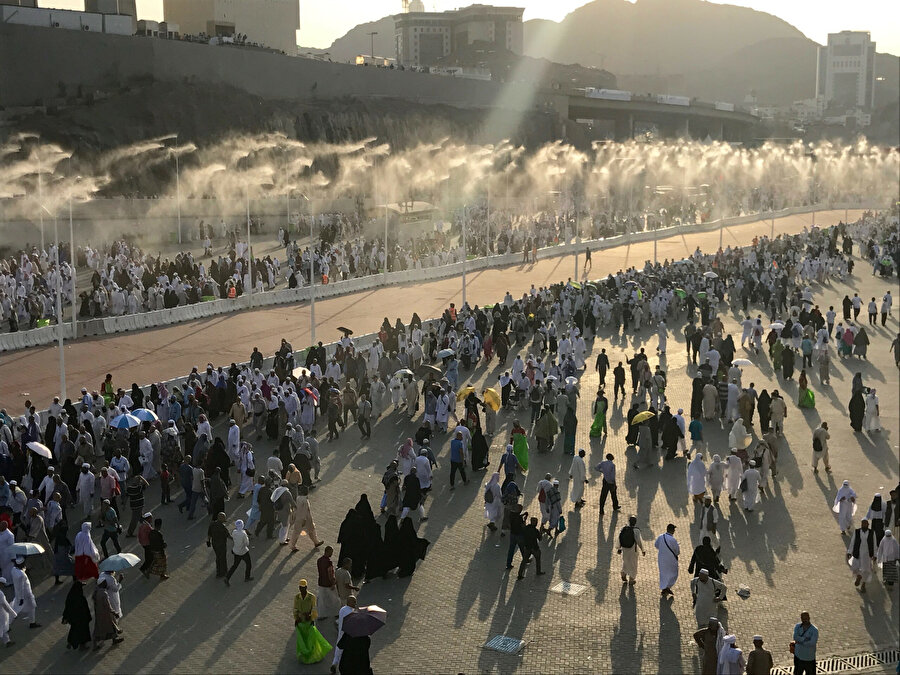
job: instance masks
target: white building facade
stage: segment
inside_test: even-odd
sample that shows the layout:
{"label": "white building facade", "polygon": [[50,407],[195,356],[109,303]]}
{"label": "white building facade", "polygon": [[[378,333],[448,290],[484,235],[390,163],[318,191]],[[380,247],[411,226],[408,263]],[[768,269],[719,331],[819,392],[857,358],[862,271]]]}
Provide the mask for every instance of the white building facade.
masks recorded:
{"label": "white building facade", "polygon": [[845,111],[856,109],[871,110],[874,106],[875,72],[875,43],[871,40],[869,32],[857,31],[843,31],[839,33],[829,34],[827,45],[819,47],[818,55],[816,97],[824,99],[826,108],[830,110]]}

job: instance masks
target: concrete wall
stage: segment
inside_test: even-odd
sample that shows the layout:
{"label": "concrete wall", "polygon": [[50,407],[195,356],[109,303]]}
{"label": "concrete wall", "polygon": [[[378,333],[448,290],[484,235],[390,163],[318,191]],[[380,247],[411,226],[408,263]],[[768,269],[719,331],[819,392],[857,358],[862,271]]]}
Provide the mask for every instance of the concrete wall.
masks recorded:
{"label": "concrete wall", "polygon": [[45,29],[0,24],[0,106],[34,105],[38,101],[57,96],[59,81],[71,87],[109,89],[134,77],[151,77],[162,82],[192,80],[233,86],[266,99],[325,99],[351,96],[407,99],[428,104],[445,104],[461,107],[502,107],[517,110],[532,108],[535,100],[522,84],[512,96],[499,83],[458,79],[411,72],[338,64],[262,52],[236,47],[216,47],[186,42]]}

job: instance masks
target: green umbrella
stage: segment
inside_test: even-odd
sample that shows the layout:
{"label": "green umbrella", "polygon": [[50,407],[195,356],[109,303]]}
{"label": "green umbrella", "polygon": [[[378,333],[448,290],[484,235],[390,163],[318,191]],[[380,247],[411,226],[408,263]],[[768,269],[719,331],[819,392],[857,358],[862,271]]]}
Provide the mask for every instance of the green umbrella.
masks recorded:
{"label": "green umbrella", "polygon": [[687,292],[680,288],[676,288],[674,291],[677,296],[682,299],[686,298]]}
{"label": "green umbrella", "polygon": [[572,282],[570,283],[571,287],[572,287],[578,290],[581,290],[581,284],[578,282]]}
{"label": "green umbrella", "polygon": [[701,299],[705,299],[707,297],[707,293],[704,291],[700,291],[702,292],[697,293],[697,297]]}

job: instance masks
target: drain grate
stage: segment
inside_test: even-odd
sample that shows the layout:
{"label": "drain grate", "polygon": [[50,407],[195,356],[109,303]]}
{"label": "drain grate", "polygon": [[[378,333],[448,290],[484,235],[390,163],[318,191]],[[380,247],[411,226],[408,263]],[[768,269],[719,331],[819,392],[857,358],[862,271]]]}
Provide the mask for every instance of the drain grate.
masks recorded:
{"label": "drain grate", "polygon": [[861,670],[881,665],[884,663],[871,654],[861,654],[856,656],[842,657],[842,660],[846,662],[852,669]]}
{"label": "drain grate", "polygon": [[842,658],[833,657],[817,661],[816,666],[816,673],[820,673],[824,675],[830,675],[844,672],[853,668]]}
{"label": "drain grate", "polygon": [[[831,657],[819,660],[816,665],[816,673],[824,675],[861,671],[880,666],[894,664],[900,661],[900,649],[886,649],[880,651],[841,657]],[[793,665],[785,665],[771,669],[771,675],[793,675]]]}
{"label": "drain grate", "polygon": [[503,635],[497,635],[483,645],[483,648],[507,654],[517,654],[526,645],[525,641]]}
{"label": "drain grate", "polygon": [[874,654],[871,655],[881,663],[886,664],[892,664],[900,661],[900,650],[894,649],[887,649],[872,653]]}
{"label": "drain grate", "polygon": [[578,596],[587,590],[587,586],[580,584],[563,581],[551,587],[550,591],[570,596]]}

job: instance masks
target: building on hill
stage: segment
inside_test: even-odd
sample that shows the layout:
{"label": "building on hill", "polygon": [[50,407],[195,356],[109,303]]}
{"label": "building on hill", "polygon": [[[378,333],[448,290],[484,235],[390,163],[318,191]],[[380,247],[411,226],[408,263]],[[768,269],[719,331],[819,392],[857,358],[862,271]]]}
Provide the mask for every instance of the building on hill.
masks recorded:
{"label": "building on hill", "polygon": [[488,6],[476,4],[465,8],[442,12],[421,12],[411,11],[394,15],[396,62],[402,66],[426,67],[435,65],[443,58],[465,46],[478,42],[518,54],[522,54],[523,40],[522,8]]}
{"label": "building on hill", "polygon": [[237,36],[245,36],[245,40],[293,55],[297,55],[297,31],[300,25],[298,0],[164,0],[164,15],[167,22],[178,25],[181,34],[200,35],[231,39]]}
{"label": "building on hill", "polygon": [[850,111],[854,109],[871,110],[874,106],[875,72],[875,42],[871,41],[869,32],[857,31],[844,31],[828,35],[827,45],[818,48],[816,96],[823,98],[827,109],[838,113]]}

